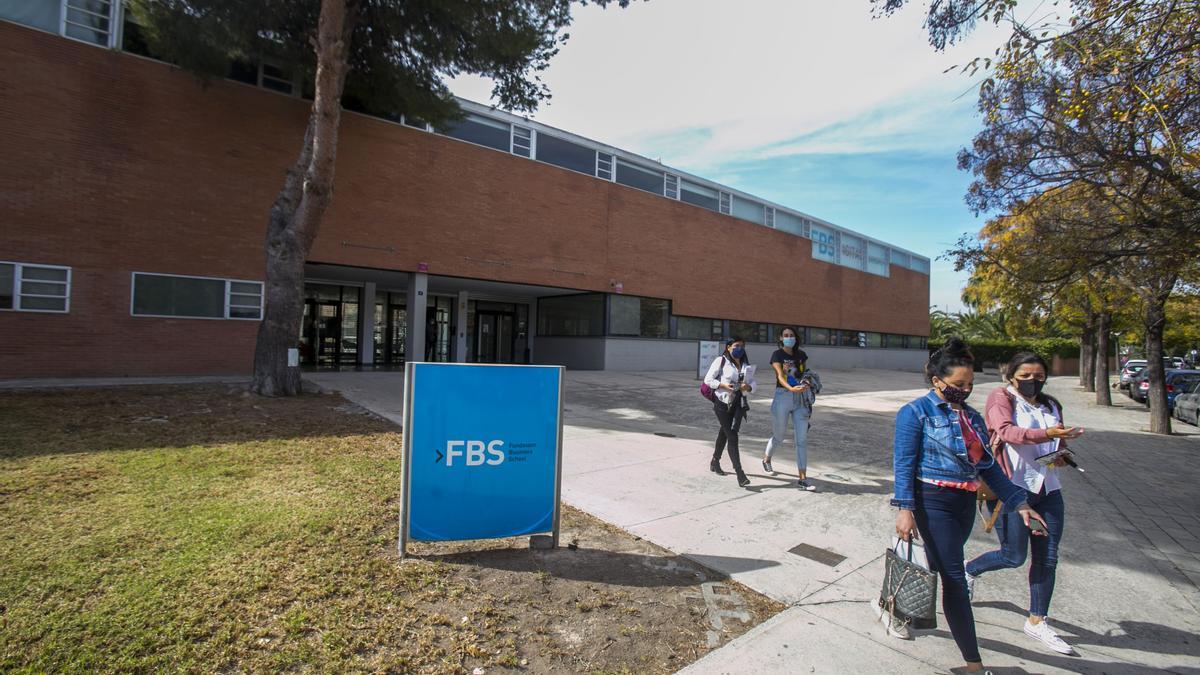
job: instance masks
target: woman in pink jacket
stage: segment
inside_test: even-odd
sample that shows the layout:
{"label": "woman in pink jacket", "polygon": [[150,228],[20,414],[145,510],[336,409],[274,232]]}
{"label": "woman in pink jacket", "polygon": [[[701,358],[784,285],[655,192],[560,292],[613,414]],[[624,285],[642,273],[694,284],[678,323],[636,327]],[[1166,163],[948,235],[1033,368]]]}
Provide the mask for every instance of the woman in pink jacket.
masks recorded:
{"label": "woman in pink jacket", "polygon": [[[1037,459],[1058,450],[1062,440],[1076,438],[1084,432],[1081,428],[1068,428],[1063,425],[1061,406],[1057,400],[1043,393],[1048,371],[1046,361],[1029,351],[1015,354],[1004,370],[1005,385],[992,392],[986,401],[985,418],[990,436],[996,444],[995,457],[1013,483],[1026,488],[1028,504],[1044,517],[1048,536],[1034,536],[1018,514],[999,515],[995,527],[1002,548],[984,554],[966,564],[968,592],[973,597],[979,575],[990,571],[1023,566],[1029,551],[1032,559],[1029,575],[1030,600],[1029,617],[1024,626],[1024,632],[1057,652],[1070,655],[1074,650],[1052,630],[1045,620],[1054,587],[1059,544],[1063,532],[1065,507],[1057,471],[1064,463],[1061,458],[1048,465]],[[993,512],[997,505],[993,500],[988,505]]]}

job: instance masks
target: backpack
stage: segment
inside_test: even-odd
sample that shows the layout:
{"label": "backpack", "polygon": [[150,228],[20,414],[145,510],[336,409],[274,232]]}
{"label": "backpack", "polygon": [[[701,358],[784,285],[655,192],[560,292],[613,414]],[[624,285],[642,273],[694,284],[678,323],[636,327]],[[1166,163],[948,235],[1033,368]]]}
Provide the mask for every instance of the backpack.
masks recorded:
{"label": "backpack", "polygon": [[[707,382],[702,382],[700,388],[700,392],[703,397],[714,402],[717,400],[716,394],[716,390],[708,386]],[[719,379],[720,374],[723,370],[725,363],[725,356],[721,354],[720,358],[722,363],[718,378]]]}

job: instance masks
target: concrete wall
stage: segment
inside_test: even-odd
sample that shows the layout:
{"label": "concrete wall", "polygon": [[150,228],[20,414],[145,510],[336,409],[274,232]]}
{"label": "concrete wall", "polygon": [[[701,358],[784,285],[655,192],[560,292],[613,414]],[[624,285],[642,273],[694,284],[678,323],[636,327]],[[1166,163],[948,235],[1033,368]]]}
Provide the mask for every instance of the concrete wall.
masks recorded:
{"label": "concrete wall", "polygon": [[[6,313],[0,323],[0,377],[95,376],[250,372],[257,322],[130,317],[131,271],[253,280],[265,279],[263,244],[267,213],[298,150],[311,105],[304,100],[218,79],[206,84],[175,67],[0,21],[0,215],[0,260],[70,266],[74,271],[69,315]],[[890,279],[813,259],[809,240],[607,181],[349,112],[342,119],[334,201],[317,238],[309,261],[412,272],[423,262],[431,274],[607,292],[619,281],[627,294],[669,299],[678,315],[913,335],[928,333],[929,276],[893,265]],[[728,254],[728,241],[736,241],[744,275],[733,286],[714,274],[696,274],[697,266]],[[788,269],[790,293],[746,293],[747,289],[777,288],[779,269]],[[673,365],[677,346],[647,348]],[[549,343],[544,358],[560,359]]]}
{"label": "concrete wall", "polygon": [[532,353],[532,363],[543,365],[562,365],[574,370],[603,370],[605,366],[605,339],[601,337],[557,337],[537,336]]}
{"label": "concrete wall", "polygon": [[[697,368],[697,345],[696,341],[617,338],[608,338],[606,342],[605,369],[610,370],[627,371],[638,370],[647,371],[692,370]],[[809,363],[815,369],[836,369],[869,368],[921,372],[927,360],[927,352],[922,350],[884,349],[801,345],[809,357]],[[777,347],[774,343],[747,343],[747,352],[751,363],[755,363],[763,374],[759,379],[770,381],[770,376],[765,374],[770,367],[769,358]]]}

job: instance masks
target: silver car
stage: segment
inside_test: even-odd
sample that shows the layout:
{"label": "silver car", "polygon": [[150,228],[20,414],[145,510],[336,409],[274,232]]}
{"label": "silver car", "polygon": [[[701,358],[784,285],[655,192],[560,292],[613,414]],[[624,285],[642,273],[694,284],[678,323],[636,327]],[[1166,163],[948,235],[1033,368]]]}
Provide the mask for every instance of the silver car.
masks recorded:
{"label": "silver car", "polygon": [[1140,359],[1129,359],[1120,370],[1119,375],[1118,388],[1127,390],[1131,380],[1135,375],[1146,367],[1147,361]]}
{"label": "silver car", "polygon": [[1200,427],[1200,382],[1196,382],[1183,392],[1176,396],[1172,413],[1174,418]]}

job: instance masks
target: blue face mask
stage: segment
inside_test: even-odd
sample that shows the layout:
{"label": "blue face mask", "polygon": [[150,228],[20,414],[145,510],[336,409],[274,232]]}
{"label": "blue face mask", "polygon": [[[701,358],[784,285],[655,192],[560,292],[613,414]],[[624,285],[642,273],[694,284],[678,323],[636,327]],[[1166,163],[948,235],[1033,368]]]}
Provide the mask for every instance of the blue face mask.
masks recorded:
{"label": "blue face mask", "polygon": [[782,343],[784,347],[791,348],[795,346],[796,342],[796,337],[782,337]]}
{"label": "blue face mask", "polygon": [[743,347],[736,347],[731,350],[731,355],[735,358],[741,360],[745,355],[745,351]]}

